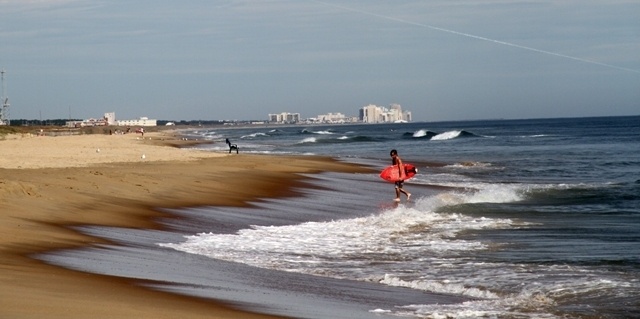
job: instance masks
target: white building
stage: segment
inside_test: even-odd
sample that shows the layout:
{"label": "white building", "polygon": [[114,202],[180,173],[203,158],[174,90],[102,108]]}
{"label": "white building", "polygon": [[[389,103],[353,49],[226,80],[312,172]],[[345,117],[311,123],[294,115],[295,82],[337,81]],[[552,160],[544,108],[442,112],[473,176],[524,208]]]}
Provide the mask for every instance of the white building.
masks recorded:
{"label": "white building", "polygon": [[110,112],[104,114],[103,118],[97,119],[92,118],[80,121],[67,121],[66,126],[71,127],[82,127],[105,126],[157,126],[157,120],[153,119],[149,119],[146,117],[142,117],[138,119],[132,120],[116,120],[116,116],[114,112]]}
{"label": "white building", "polygon": [[66,124],[67,127],[77,127],[75,128],[82,127],[106,126],[108,125],[107,121],[103,118],[104,119],[99,119],[89,118],[91,119],[87,119],[80,121],[67,121]]}
{"label": "white building", "polygon": [[104,118],[106,121],[108,125],[116,125],[116,119],[115,112],[109,112],[111,113],[106,113],[104,114]]}
{"label": "white building", "polygon": [[368,123],[376,123],[380,122],[381,114],[381,108],[375,105],[371,104],[369,104],[369,105],[362,107],[359,112],[360,114],[359,118],[361,122]]}
{"label": "white building", "polygon": [[269,122],[274,123],[287,124],[291,124],[300,122],[300,114],[298,113],[294,113],[282,112],[284,113],[274,114],[268,114]]}
{"label": "white building", "polygon": [[410,111],[402,111],[402,107],[398,104],[394,104],[390,105],[390,108],[382,107],[377,106],[370,103],[369,105],[362,107],[359,112],[360,114],[359,118],[361,122],[368,123],[388,123],[411,122],[412,118]]}
{"label": "white building", "polygon": [[115,113],[105,113],[103,118],[97,119],[92,118],[79,121],[67,121],[66,124],[67,127],[86,127],[103,126],[114,125],[115,121]]}
{"label": "white building", "polygon": [[147,117],[140,117],[139,119],[129,120],[120,120],[116,121],[116,122],[118,126],[157,126],[157,120],[155,119],[150,119]]}
{"label": "white building", "polygon": [[339,113],[330,113],[319,115],[317,117],[317,121],[321,123],[346,123],[351,121],[351,119],[343,114],[338,112]]}

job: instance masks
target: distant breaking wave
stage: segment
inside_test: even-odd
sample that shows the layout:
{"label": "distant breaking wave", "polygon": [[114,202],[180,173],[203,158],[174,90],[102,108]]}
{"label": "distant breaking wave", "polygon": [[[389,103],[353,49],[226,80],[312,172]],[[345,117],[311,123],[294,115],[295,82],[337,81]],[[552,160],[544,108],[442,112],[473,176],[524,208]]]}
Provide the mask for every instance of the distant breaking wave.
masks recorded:
{"label": "distant breaking wave", "polygon": [[309,137],[307,138],[306,138],[300,141],[299,144],[310,143],[315,143],[317,142],[317,138],[313,137]]}
{"label": "distant breaking wave", "polygon": [[457,138],[472,137],[478,137],[480,136],[473,133],[467,131],[461,130],[448,131],[443,133],[439,133],[423,129],[413,132],[407,132],[402,135],[406,138],[417,139],[440,140],[448,140]]}
{"label": "distant breaking wave", "polygon": [[455,131],[450,131],[438,134],[432,137],[431,140],[448,140],[457,138],[470,137],[480,137],[477,135],[473,134],[473,133],[462,130],[457,130]]}
{"label": "distant breaking wave", "polygon": [[423,138],[430,139],[434,136],[438,135],[438,133],[423,129],[418,130],[412,133],[410,132],[403,134],[404,137],[415,138]]}
{"label": "distant breaking wave", "polygon": [[323,138],[315,137],[307,137],[301,140],[298,144],[319,143],[330,144],[337,143],[341,143],[341,144],[345,143],[366,142],[374,142],[385,141],[388,139],[384,138],[367,136],[350,136],[342,135],[342,136],[327,138],[321,137]]}
{"label": "distant breaking wave", "polygon": [[311,131],[307,129],[304,129],[300,131],[300,133],[305,134],[310,134],[327,135],[336,134],[336,133],[329,130],[315,131]]}

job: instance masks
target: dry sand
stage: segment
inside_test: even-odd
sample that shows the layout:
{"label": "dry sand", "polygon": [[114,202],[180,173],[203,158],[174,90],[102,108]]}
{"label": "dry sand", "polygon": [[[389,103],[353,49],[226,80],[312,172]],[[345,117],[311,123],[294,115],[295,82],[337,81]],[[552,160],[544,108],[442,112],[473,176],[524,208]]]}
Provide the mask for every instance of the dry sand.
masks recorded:
{"label": "dry sand", "polygon": [[245,205],[246,201],[275,196],[291,196],[291,188],[304,182],[303,177],[295,173],[311,173],[323,171],[364,172],[364,168],[318,157],[277,157],[220,153],[170,147],[195,143],[176,138],[175,133],[161,132],[141,135],[130,134],[123,135],[37,136],[27,134],[0,136],[0,318],[268,318],[272,316],[248,313],[217,302],[150,290],[129,279],[85,273],[49,265],[31,257],[36,254],[57,249],[93,245],[104,241],[76,232],[70,225],[98,225],[139,228],[159,228],[153,218],[166,215],[154,207],[174,208],[207,205]]}

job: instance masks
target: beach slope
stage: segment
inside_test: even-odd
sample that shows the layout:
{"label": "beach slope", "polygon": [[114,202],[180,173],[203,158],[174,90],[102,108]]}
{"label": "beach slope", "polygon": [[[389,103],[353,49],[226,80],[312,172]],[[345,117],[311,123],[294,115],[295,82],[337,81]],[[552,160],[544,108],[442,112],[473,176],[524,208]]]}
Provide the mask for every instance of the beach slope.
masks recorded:
{"label": "beach slope", "polygon": [[246,312],[218,302],[156,291],[144,287],[135,280],[86,273],[49,265],[33,257],[38,254],[59,249],[85,247],[103,243],[104,239],[91,237],[76,231],[73,226],[92,225],[154,229],[161,227],[154,220],[158,217],[170,217],[156,207],[173,208],[212,205],[243,206],[249,201],[267,197],[294,196],[291,189],[304,183],[304,177],[298,173],[314,173],[323,171],[364,172],[364,168],[321,157],[279,157],[221,153],[172,147],[185,143],[166,133],[152,133],[143,139],[138,135],[113,135],[47,136],[15,135],[0,137],[0,287],[0,318],[268,318],[272,316]]}

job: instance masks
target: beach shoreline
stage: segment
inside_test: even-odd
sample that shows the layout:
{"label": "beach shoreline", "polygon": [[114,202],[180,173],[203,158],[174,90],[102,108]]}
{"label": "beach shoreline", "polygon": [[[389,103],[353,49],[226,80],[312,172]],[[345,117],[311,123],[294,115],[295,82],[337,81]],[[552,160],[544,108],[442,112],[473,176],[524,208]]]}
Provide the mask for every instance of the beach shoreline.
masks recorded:
{"label": "beach shoreline", "polygon": [[54,250],[87,247],[102,244],[106,240],[78,232],[75,227],[91,225],[147,229],[162,228],[154,219],[169,216],[162,208],[197,207],[207,205],[241,206],[250,201],[268,197],[293,196],[292,189],[304,183],[304,175],[326,171],[345,172],[370,172],[367,168],[322,157],[273,156],[219,153],[175,147],[203,143],[182,140],[173,132],[157,132],[142,136],[130,134],[121,135],[37,136],[14,136],[0,140],[0,268],[0,281],[3,287],[0,291],[0,317],[17,318],[112,318],[116,317],[157,318],[187,317],[192,318],[268,318],[273,316],[251,313],[208,299],[189,297],[148,289],[135,280],[87,273],[46,264],[33,256]]}

